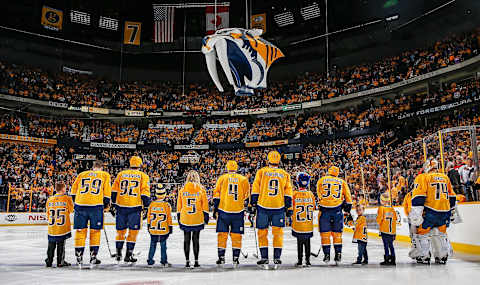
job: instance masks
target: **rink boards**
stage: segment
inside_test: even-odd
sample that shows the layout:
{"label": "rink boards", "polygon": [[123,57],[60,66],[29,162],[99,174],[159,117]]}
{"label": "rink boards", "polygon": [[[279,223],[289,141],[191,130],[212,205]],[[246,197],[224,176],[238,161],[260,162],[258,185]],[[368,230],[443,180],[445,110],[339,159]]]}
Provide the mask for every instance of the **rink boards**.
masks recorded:
{"label": "rink boards", "polygon": [[[480,203],[465,203],[459,205],[459,211],[462,218],[463,222],[459,224],[452,224],[448,230],[449,236],[453,246],[456,251],[480,255]],[[19,226],[42,225],[47,225],[46,213],[0,213],[0,226]],[[409,229],[406,216],[402,207],[395,207],[401,218],[401,224],[397,226],[397,240],[409,242]],[[376,218],[377,208],[367,208],[365,212],[367,219],[369,236],[374,237],[378,237],[378,230],[375,220]],[[105,224],[115,224],[115,219],[109,213],[105,213]],[[177,216],[173,212],[172,219],[175,225],[177,221]],[[216,222],[212,217],[209,224],[213,224]],[[316,211],[314,220],[317,221],[317,213]],[[352,229],[346,228],[345,231],[352,231]],[[245,217],[247,223],[247,218]]]}

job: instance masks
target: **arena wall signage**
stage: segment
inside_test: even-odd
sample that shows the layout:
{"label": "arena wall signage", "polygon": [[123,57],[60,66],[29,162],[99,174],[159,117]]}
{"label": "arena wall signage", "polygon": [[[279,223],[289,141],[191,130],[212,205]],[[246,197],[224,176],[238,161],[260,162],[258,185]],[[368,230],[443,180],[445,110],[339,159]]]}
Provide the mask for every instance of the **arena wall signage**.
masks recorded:
{"label": "arena wall signage", "polygon": [[287,139],[284,140],[279,140],[264,142],[253,142],[245,143],[245,147],[249,148],[250,147],[257,147],[274,146],[289,144]]}
{"label": "arena wall signage", "polygon": [[289,111],[298,110],[302,109],[302,104],[296,104],[292,105],[286,105],[282,106],[282,111]]}
{"label": "arena wall signage", "polygon": [[139,117],[143,117],[144,115],[144,111],[136,110],[125,110],[125,114],[126,116]]}
{"label": "arena wall signage", "polygon": [[77,69],[68,67],[67,66],[63,66],[62,69],[63,72],[78,74],[82,74],[91,75],[94,73],[92,71],[82,70]]}
{"label": "arena wall signage", "polygon": [[174,150],[207,150],[209,149],[209,145],[174,145]]}
{"label": "arena wall signage", "polygon": [[210,129],[222,129],[235,128],[246,127],[246,123],[244,122],[240,123],[236,123],[218,124],[205,124],[204,123],[203,128]]}
{"label": "arena wall signage", "polygon": [[397,116],[397,119],[401,120],[403,119],[426,115],[451,109],[456,108],[460,106],[480,101],[480,95],[479,95],[472,98],[466,99],[461,100],[457,102],[454,102],[438,106],[419,110],[411,112],[405,112]]}
{"label": "arena wall signage", "polygon": [[89,161],[96,160],[96,155],[90,154],[74,154],[74,159],[77,160],[82,160]]}
{"label": "arena wall signage", "polygon": [[136,149],[136,144],[117,144],[107,143],[91,142],[89,147],[102,148],[121,149]]}
{"label": "arena wall signage", "polygon": [[149,128],[152,129],[188,129],[193,128],[193,124],[154,124],[149,124]]}
{"label": "arena wall signage", "polygon": [[38,138],[34,137],[24,136],[14,135],[4,134],[0,134],[0,140],[9,140],[25,142],[33,143],[52,144],[57,144],[57,140],[53,139]]}
{"label": "arena wall signage", "polygon": [[109,109],[104,108],[92,107],[86,106],[82,106],[81,109],[82,112],[90,113],[103,114],[109,114]]}

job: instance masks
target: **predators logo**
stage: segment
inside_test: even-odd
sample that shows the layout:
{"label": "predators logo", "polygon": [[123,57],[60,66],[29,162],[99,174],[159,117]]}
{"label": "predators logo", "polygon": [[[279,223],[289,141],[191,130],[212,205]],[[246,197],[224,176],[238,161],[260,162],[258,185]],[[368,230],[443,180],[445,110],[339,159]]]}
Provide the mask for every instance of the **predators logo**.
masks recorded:
{"label": "predators logo", "polygon": [[229,82],[234,88],[236,95],[252,95],[255,89],[268,87],[266,82],[268,71],[273,62],[284,56],[281,50],[274,45],[260,37],[262,30],[256,29],[249,30],[237,28],[220,29],[214,34],[203,38],[202,45],[202,52],[204,53],[209,73],[216,86],[220,92],[224,91],[218,76],[216,59],[218,59],[224,71]]}

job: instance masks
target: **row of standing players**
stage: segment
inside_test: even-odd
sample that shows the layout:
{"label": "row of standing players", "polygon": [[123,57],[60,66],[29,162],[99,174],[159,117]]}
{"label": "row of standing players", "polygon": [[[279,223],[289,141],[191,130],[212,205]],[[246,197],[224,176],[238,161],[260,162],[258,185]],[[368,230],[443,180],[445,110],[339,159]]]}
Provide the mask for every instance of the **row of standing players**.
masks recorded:
{"label": "row of standing players", "polygon": [[[116,261],[121,262],[125,239],[127,244],[124,261],[130,264],[137,261],[133,253],[142,218],[146,218],[151,241],[147,263],[153,266],[157,242],[161,248],[161,265],[169,266],[166,253],[166,241],[173,230],[170,204],[165,201],[166,191],[158,189],[155,201],[150,201],[149,177],[140,170],[142,159],[134,155],[130,160],[130,168],[119,173],[111,186],[111,176],[103,170],[103,162],[95,161],[92,170],[80,173],[71,188],[70,195],[65,194],[65,185],[57,184],[56,194],[47,200],[48,235],[47,266],[52,266],[55,247],[57,247],[57,267],[71,265],[64,260],[65,239],[71,237],[69,213],[74,212],[75,252],[78,265],[82,266],[87,230],[90,229],[90,265],[101,263],[97,257],[100,241],[100,231],[103,227],[104,210],[109,209],[116,220]],[[257,171],[251,190],[247,177],[237,173],[238,166],[235,161],[228,161],[226,167],[227,173],[219,177],[214,192],[214,216],[217,220],[216,227],[218,239],[218,265],[224,265],[228,234],[231,238],[234,267],[239,264],[244,228],[244,213],[246,208],[255,221],[260,252],[260,260],[256,263],[263,268],[269,268],[268,243],[268,232],[271,227],[273,238],[273,267],[280,265],[283,245],[283,230],[287,217],[292,219],[292,233],[297,239],[298,259],[297,266],[310,266],[311,240],[313,236],[313,214],[316,204],[315,196],[308,189],[310,178],[307,173],[299,173],[296,178],[297,189],[293,191],[290,174],[279,167],[281,156],[277,151],[272,151],[267,155],[268,165]],[[406,197],[409,201],[408,214],[412,240],[411,257],[419,262],[429,263],[432,252],[438,263],[445,263],[452,250],[445,231],[455,206],[455,194],[446,175],[439,173],[437,160],[431,159],[425,163],[424,172],[415,179],[414,190]],[[332,243],[334,248],[334,261],[338,264],[341,260],[343,223],[355,227],[354,239],[358,244],[359,255],[355,264],[367,264],[368,260],[366,249],[367,241],[367,225],[361,204],[356,207],[358,217],[354,223],[351,213],[352,199],[348,184],[339,177],[339,167],[332,166],[317,184],[319,224],[324,261],[329,263]],[[184,187],[178,192],[177,217],[180,228],[184,233],[184,248],[186,267],[190,267],[190,245],[192,242],[195,261],[193,267],[199,267],[200,232],[209,219],[207,195],[200,183],[200,177],[196,171],[189,171]],[[385,249],[385,259],[382,265],[395,265],[395,255],[393,246],[399,217],[389,203],[388,196],[382,195],[382,205],[378,211],[377,219]]]}

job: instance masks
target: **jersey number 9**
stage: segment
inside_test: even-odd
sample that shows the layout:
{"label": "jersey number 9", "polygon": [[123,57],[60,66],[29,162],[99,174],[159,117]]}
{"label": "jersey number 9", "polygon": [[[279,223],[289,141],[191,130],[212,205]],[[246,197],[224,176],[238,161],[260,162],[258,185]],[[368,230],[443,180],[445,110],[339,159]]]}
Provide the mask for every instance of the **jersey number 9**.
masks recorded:
{"label": "jersey number 9", "polygon": [[268,195],[271,196],[277,196],[279,189],[279,181],[276,179],[271,179],[268,184]]}

